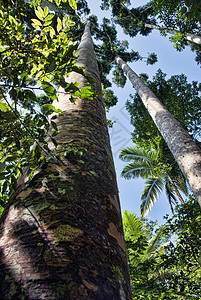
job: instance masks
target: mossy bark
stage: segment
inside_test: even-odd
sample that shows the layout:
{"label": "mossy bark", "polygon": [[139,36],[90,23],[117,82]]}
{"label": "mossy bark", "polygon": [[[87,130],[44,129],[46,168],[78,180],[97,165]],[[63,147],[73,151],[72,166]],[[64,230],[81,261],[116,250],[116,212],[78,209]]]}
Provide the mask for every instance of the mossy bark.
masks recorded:
{"label": "mossy bark", "polygon": [[[85,72],[93,77],[94,83],[93,87],[96,92],[93,100],[86,99],[78,100],[73,105],[69,100],[69,96],[60,90],[59,102],[55,105],[63,109],[63,116],[58,117],[57,122],[60,132],[57,137],[58,147],[62,162],[52,160],[42,165],[30,182],[25,177],[21,179],[21,184],[13,195],[1,219],[1,228],[0,248],[1,252],[0,271],[0,299],[11,299],[15,300],[28,299],[66,299],[98,299],[110,300],[121,299],[131,299],[129,274],[127,265],[118,194],[107,128],[104,104],[102,99],[100,79],[91,38],[89,24],[87,24],[79,49],[79,56],[77,64],[85,67]],[[88,84],[85,78],[81,75],[75,73],[70,76],[69,80],[80,82],[80,87]]]}
{"label": "mossy bark", "polygon": [[131,82],[133,86],[136,90],[140,97],[147,110],[155,123],[168,146],[170,150],[174,156],[182,172],[186,178],[189,184],[192,191],[197,199],[200,206],[201,206],[201,149],[199,148],[177,120],[173,116],[162,104],[159,100],[143,81],[118,55],[115,60],[125,73]]}

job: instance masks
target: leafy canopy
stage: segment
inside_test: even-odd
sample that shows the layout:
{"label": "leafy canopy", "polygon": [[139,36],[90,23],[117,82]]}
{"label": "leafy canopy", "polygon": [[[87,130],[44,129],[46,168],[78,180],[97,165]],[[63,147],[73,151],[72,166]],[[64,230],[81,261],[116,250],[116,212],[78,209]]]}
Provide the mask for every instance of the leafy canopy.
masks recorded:
{"label": "leafy canopy", "polygon": [[[185,48],[186,45],[189,45],[189,41],[185,38],[187,33],[196,35],[200,35],[201,25],[201,4],[200,0],[160,0],[162,1],[154,0],[149,1],[146,5],[137,7],[131,6],[131,1],[117,0],[102,0],[102,9],[107,9],[111,8],[115,23],[119,24],[123,29],[125,34],[128,34],[131,38],[139,34],[146,36],[154,29],[145,25],[159,25],[161,35],[166,35],[174,30],[175,32],[171,35],[170,40],[176,49],[180,51]],[[190,43],[191,48],[196,54],[195,60],[199,65],[201,62],[201,46],[194,43]]]}
{"label": "leafy canopy", "polygon": [[[62,86],[66,92],[71,94],[71,100],[74,101],[76,97],[84,97],[89,96],[93,93],[87,88],[79,90],[77,84],[67,83],[65,79],[71,71],[78,72],[84,74],[82,68],[75,67],[77,44],[72,41],[68,34],[74,24],[68,14],[61,18],[56,15],[57,7],[62,3],[66,3],[67,0],[48,1],[53,4],[53,9],[49,10],[48,7],[43,7],[40,1],[27,2],[20,0],[6,1],[0,0],[0,25],[1,29],[0,36],[0,143],[0,188],[1,204],[4,205],[8,198],[13,188],[17,187],[17,179],[25,166],[29,165],[31,170],[34,170],[40,163],[46,159],[47,154],[50,156],[55,156],[48,147],[47,136],[49,136],[55,146],[57,145],[54,137],[58,132],[56,124],[54,120],[56,116],[49,116],[54,112],[58,114],[62,112],[55,109],[51,102],[57,99],[57,87]],[[77,6],[75,0],[69,0],[68,3],[74,10]],[[51,137],[49,133],[50,126],[53,128]],[[30,21],[30,14],[32,17]]]}

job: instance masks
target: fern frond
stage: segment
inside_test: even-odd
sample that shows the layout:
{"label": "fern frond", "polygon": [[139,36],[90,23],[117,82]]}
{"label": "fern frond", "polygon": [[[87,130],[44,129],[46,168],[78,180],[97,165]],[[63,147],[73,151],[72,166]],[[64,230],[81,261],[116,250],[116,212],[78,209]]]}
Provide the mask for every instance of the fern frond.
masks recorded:
{"label": "fern frond", "polygon": [[148,241],[150,236],[148,231],[144,226],[144,222],[136,215],[128,211],[124,211],[123,214],[123,221],[125,236],[125,240],[128,235],[129,239],[131,235],[135,240],[139,237],[142,236]]}

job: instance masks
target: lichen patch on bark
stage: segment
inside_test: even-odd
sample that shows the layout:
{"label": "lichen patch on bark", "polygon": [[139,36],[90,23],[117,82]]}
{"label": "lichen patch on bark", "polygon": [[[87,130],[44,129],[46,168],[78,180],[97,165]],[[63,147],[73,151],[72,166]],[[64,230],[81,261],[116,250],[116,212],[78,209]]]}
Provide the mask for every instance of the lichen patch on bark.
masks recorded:
{"label": "lichen patch on bark", "polygon": [[123,250],[124,251],[126,251],[124,239],[123,235],[117,230],[117,228],[114,223],[110,222],[112,223],[109,223],[109,227],[107,231],[109,235],[113,237],[117,240],[118,244]]}
{"label": "lichen patch on bark", "polygon": [[53,251],[53,249],[47,249],[44,253],[43,258],[44,256],[45,261],[48,266],[57,267],[62,267],[66,266],[73,261],[64,253],[59,253],[59,251]]}
{"label": "lichen patch on bark", "polygon": [[67,241],[68,242],[73,241],[81,235],[83,235],[83,231],[77,228],[73,227],[69,225],[61,225],[56,228],[51,230],[53,235],[55,239],[55,242]]}

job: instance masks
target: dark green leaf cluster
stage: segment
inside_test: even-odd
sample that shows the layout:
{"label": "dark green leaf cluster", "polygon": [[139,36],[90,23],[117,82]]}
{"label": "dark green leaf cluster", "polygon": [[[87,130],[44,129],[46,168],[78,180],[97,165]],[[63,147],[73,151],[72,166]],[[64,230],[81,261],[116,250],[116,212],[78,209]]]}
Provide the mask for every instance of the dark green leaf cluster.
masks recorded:
{"label": "dark green leaf cluster", "polygon": [[[200,299],[201,287],[200,289],[201,271],[201,249],[200,251],[201,225],[200,208],[196,200],[191,196],[186,203],[178,207],[175,217],[171,219],[167,219],[165,224],[155,230],[155,234],[150,235],[149,227],[149,223],[145,220],[140,219],[135,215],[126,211],[123,215],[124,232],[125,236],[130,273],[132,284],[133,299],[184,299]],[[154,224],[150,224],[152,229]]]}
{"label": "dark green leaf cluster", "polygon": [[116,105],[116,104],[118,100],[116,96],[115,96],[113,91],[110,89],[105,89],[107,90],[103,90],[103,101],[104,99],[106,109],[109,110],[109,108],[115,105]]}
{"label": "dark green leaf cluster", "polygon": [[[125,62],[131,62],[145,59],[136,51],[132,50],[128,51],[129,46],[127,41],[122,41],[120,42],[117,38],[117,32],[116,27],[110,19],[104,18],[102,23],[99,28],[96,17],[92,16],[91,19],[93,32],[95,37],[101,44],[95,46],[95,51],[97,56],[100,73],[101,77],[101,81],[105,89],[112,85],[106,77],[114,65],[113,76],[112,81],[120,87],[124,87],[126,81],[126,77],[123,73],[122,69],[115,63],[115,58],[118,54]],[[152,64],[156,62],[157,58],[156,54],[152,53],[146,60],[148,64]]]}
{"label": "dark green leaf cluster", "polygon": [[175,29],[179,29],[179,31],[184,32],[199,33],[200,29],[201,19],[201,4],[199,0],[192,0],[194,1],[186,0],[159,0],[161,1],[151,0],[151,4],[154,10],[154,12],[157,16],[163,23],[165,28]]}
{"label": "dark green leaf cluster", "polygon": [[113,15],[115,19],[115,23],[119,24],[124,30],[125,33],[132,37],[136,36],[139,33],[145,36],[146,36],[153,30],[144,26],[145,23],[152,24],[156,24],[155,17],[154,19],[153,13],[153,9],[151,5],[148,5],[145,10],[144,7],[141,7],[129,9],[125,3],[125,1],[119,0],[120,1],[115,1],[111,0],[110,3],[112,10]]}

